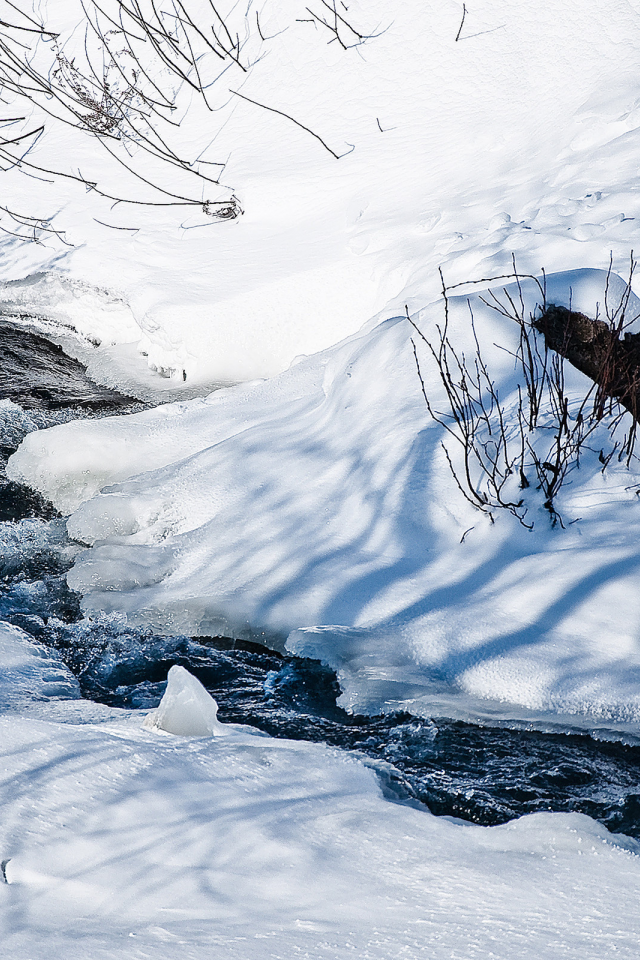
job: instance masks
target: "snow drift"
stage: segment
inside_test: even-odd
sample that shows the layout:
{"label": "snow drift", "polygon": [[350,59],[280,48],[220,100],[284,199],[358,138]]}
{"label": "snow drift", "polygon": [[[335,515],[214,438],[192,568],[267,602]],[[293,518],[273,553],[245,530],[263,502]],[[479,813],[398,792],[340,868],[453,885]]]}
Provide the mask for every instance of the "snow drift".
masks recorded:
{"label": "snow drift", "polygon": [[[314,353],[356,331],[374,316],[400,314],[406,301],[419,307],[438,295],[438,266],[444,265],[449,283],[504,272],[514,251],[524,272],[606,266],[609,250],[621,261],[633,246],[640,210],[636,188],[639,118],[636,85],[640,22],[628,0],[567,2],[560,18],[555,0],[530,0],[507,13],[499,0],[481,0],[467,11],[461,33],[462,5],[456,0],[351,3],[348,18],[365,42],[351,34],[344,47],[294,0],[267,0],[241,8],[225,1],[216,6],[242,40],[241,64],[208,51],[198,63],[208,83],[205,98],[171,74],[149,43],[140,45],[145,69],[172,106],[171,123],[156,117],[157,132],[186,166],[164,163],[144,150],[141,138],[126,135],[137,115],[129,110],[119,138],[98,138],[88,124],[73,126],[51,99],[14,97],[10,138],[45,125],[25,159],[3,173],[9,210],[36,220],[29,233],[1,209],[1,280],[22,282],[0,288],[1,309],[45,317],[104,345],[96,352],[95,374],[131,389],[136,378],[151,392],[151,381],[180,390],[277,374],[299,355]],[[37,8],[66,58],[91,76],[84,47],[86,15],[79,0],[56,1]],[[237,197],[244,214],[222,223],[206,215],[207,205]],[[48,77],[56,67],[55,48],[46,40],[36,44],[34,64]],[[189,0],[185,8],[208,28],[213,13],[206,0]],[[159,187],[191,199],[186,205],[153,189],[124,165]],[[119,353],[105,347],[130,344],[124,371]],[[100,9],[117,16],[116,0],[104,0]],[[45,177],[24,165],[31,162],[53,172]],[[119,91],[123,78],[111,69],[113,89]],[[98,42],[89,28],[89,51]]]}
{"label": "snow drift", "polygon": [[[451,439],[425,408],[411,338],[436,412],[447,408],[429,353],[403,309],[433,343],[443,319],[438,266],[449,284],[512,272],[512,254],[522,275],[549,270],[548,297],[592,315],[604,306],[609,253],[620,270],[637,236],[640,18],[629,0],[526,0],[507,9],[500,0],[433,0],[347,4],[357,34],[342,46],[318,18],[328,6],[277,0],[216,4],[242,44],[242,59],[199,58],[211,103],[152,54],[143,63],[175,123],[157,125],[182,165],[150,158],[133,135],[99,138],[87,123],[69,125],[49,100],[9,96],[3,149],[18,143],[19,156],[5,160],[0,245],[0,312],[40,326],[87,362],[93,376],[141,397],[182,400],[238,379],[254,381],[131,416],[29,433],[9,470],[50,497],[69,518],[70,533],[87,545],[69,576],[88,612],[117,610],[158,630],[246,635],[324,659],[337,669],[345,707],[588,726],[613,735],[640,731],[640,630],[637,469],[614,456],[604,471],[598,455],[611,438],[599,427],[555,500],[564,524],[553,527],[535,482],[522,495],[529,530],[501,509],[492,524],[460,495],[440,443]],[[87,703],[62,663],[13,628],[1,629],[1,842],[3,947],[15,959],[159,956],[290,957],[554,958],[638,957],[638,846],[579,816],[538,814],[495,829],[465,825],[382,800],[374,772],[348,754],[229,729],[225,737],[158,737],[131,714]],[[482,303],[482,283],[449,300],[455,348],[475,357],[469,307],[506,411],[516,412],[517,327]],[[51,35],[18,54],[46,76],[85,57],[86,15],[79,0],[36,3],[65,60],[57,61]],[[199,694],[196,722],[179,708],[186,681],[169,695],[170,717],[186,732],[216,731],[215,708]],[[224,222],[209,216],[214,205],[235,198],[244,213]],[[189,197],[186,206],[160,205],[154,185]],[[585,397],[586,380],[567,371],[569,402]],[[526,311],[535,309],[540,289],[522,283]],[[213,167],[220,175],[194,191],[186,184]],[[193,16],[210,15],[211,3],[184,0]]]}

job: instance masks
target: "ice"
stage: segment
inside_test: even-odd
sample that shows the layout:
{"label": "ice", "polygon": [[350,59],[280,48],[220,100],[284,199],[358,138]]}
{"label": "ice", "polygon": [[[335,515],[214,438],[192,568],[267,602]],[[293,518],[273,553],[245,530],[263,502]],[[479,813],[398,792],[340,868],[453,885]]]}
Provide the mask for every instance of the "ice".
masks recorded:
{"label": "ice", "polygon": [[[288,372],[284,379],[238,385],[186,403],[170,403],[123,418],[106,418],[92,423],[91,440],[87,437],[80,422],[69,423],[67,438],[69,456],[63,460],[60,455],[54,457],[48,447],[49,435],[43,431],[34,434],[11,460],[10,473],[13,480],[29,475],[34,486],[46,486],[64,514],[70,513],[105,486],[130,477],[138,472],[164,466],[225,439],[232,433],[260,421],[265,398],[283,407],[293,400],[299,405],[304,404],[311,385],[310,377],[316,377],[318,391],[322,382],[322,368],[302,363]],[[76,459],[79,447],[84,447],[82,464]]]}
{"label": "ice", "polygon": [[56,423],[65,423],[77,415],[76,411],[64,410],[45,411],[33,410],[26,410],[9,399],[2,398],[0,402],[0,429],[2,433],[3,441],[7,448],[17,447],[22,439],[28,434],[44,429]]}
{"label": "ice", "polygon": [[217,719],[217,704],[198,679],[183,667],[175,665],[169,669],[167,686],[159,706],[146,717],[144,725],[149,728],[178,736],[191,737],[224,736],[227,732],[224,726]]}
{"label": "ice", "polygon": [[42,703],[52,699],[74,699],[80,696],[78,683],[57,654],[42,644],[36,642],[19,628],[0,621],[0,660],[2,667],[0,674],[0,714],[13,713],[37,703]]}
{"label": "ice", "polygon": [[18,317],[31,314],[36,322],[48,322],[50,330],[75,332],[79,338],[93,339],[97,337],[95,318],[99,317],[100,339],[110,344],[134,339],[138,329],[126,301],[104,289],[57,273],[45,272],[0,284],[0,315]]}

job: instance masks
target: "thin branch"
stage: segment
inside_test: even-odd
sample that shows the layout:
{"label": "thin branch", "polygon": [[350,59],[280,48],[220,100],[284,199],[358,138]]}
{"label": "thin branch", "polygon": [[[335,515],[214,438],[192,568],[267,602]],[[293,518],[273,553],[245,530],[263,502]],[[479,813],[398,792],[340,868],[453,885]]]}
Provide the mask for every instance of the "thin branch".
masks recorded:
{"label": "thin branch", "polygon": [[336,159],[340,159],[353,151],[351,150],[344,154],[339,155],[332,150],[321,137],[312,130],[286,113],[275,108],[267,106],[234,90],[228,91],[244,100],[273,113],[277,114],[289,120],[299,127],[307,132],[320,142],[325,149]]}

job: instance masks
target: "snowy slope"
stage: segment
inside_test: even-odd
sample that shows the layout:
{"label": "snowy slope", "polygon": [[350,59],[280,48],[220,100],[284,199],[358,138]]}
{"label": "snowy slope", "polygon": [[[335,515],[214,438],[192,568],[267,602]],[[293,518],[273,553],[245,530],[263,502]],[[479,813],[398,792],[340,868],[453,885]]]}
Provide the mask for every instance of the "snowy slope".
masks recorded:
{"label": "snowy slope", "polygon": [[[87,362],[93,375],[141,396],[176,401],[130,417],[69,424],[29,434],[10,463],[10,474],[45,492],[69,518],[69,532],[86,544],[69,576],[88,612],[119,611],[158,630],[236,633],[322,658],[337,669],[345,707],[593,727],[615,735],[640,733],[637,462],[598,461],[610,438],[602,425],[556,500],[565,527],[552,525],[534,483],[523,495],[531,531],[503,510],[492,524],[457,491],[439,442],[447,436],[428,414],[415,367],[413,337],[432,402],[444,405],[437,373],[405,310],[432,341],[443,318],[439,266],[448,284],[511,273],[513,253],[521,274],[548,272],[548,299],[594,313],[605,308],[609,255],[622,276],[637,235],[640,9],[629,0],[526,0],[515,5],[477,0],[467,8],[455,0],[349,2],[349,17],[368,41],[344,49],[310,13],[326,9],[314,1],[268,0],[219,7],[242,41],[243,64],[201,58],[209,104],[144,50],[147,74],[177,109],[156,127],[186,166],[153,162],[133,137],[104,144],[42,98],[37,106],[8,95],[5,138],[45,125],[21,163],[3,172],[0,311],[39,324]],[[5,953],[17,960],[181,957],[430,958],[636,958],[638,939],[638,848],[581,816],[538,814],[495,829],[453,822],[383,798],[376,773],[354,757],[316,745],[272,740],[248,729],[230,728],[224,737],[185,739],[143,726],[141,712],[121,712],[83,702],[67,669],[13,627],[0,630],[2,795],[0,912]],[[481,300],[489,285],[501,298],[504,280],[458,288],[450,298],[451,337],[469,357],[474,353],[468,297],[483,350],[507,409],[515,410],[517,327]],[[56,32],[66,61],[85,62],[80,0],[34,0],[30,13]],[[244,212],[233,220],[216,221],[206,211],[234,196]],[[164,190],[191,198],[183,207],[148,205],[168,198],[138,179],[136,171]],[[34,66],[56,69],[49,39],[34,46]],[[567,392],[573,404],[589,389],[583,376],[567,371]],[[540,301],[536,283],[522,281],[526,314]],[[221,172],[218,185],[197,178],[208,162]],[[205,0],[184,1],[196,17],[210,16]],[[625,285],[613,276],[608,295],[618,301]],[[205,396],[214,385],[246,381]]]}
{"label": "snowy slope", "polygon": [[[232,60],[216,82],[208,59],[207,100],[148,60],[149,71],[174,99],[180,125],[162,129],[179,154],[226,158],[218,193],[201,194],[208,204],[236,195],[244,213],[229,221],[213,221],[202,206],[154,206],[158,192],[131,180],[143,160],[152,184],[194,197],[186,167],[171,187],[166,164],[148,158],[135,138],[107,145],[117,152],[128,145],[128,174],[89,130],[70,127],[47,114],[44,132],[26,158],[31,163],[79,163],[96,190],[62,175],[35,181],[18,168],[6,174],[17,204],[57,203],[56,230],[69,223],[69,247],[42,233],[43,246],[7,237],[6,284],[2,291],[3,311],[35,314],[87,358],[95,375],[157,397],[190,396],[214,381],[282,374],[120,420],[73,424],[29,436],[10,464],[10,474],[43,490],[67,514],[72,535],[90,544],[69,577],[88,611],[119,610],[156,630],[257,636],[320,656],[339,670],[345,704],[354,709],[410,709],[529,717],[572,715],[587,723],[638,724],[638,608],[635,602],[636,528],[635,470],[614,461],[603,474],[595,456],[608,437],[599,436],[559,497],[567,529],[549,532],[533,490],[526,496],[533,533],[504,516],[492,528],[458,496],[421,394],[404,307],[431,339],[443,318],[438,265],[448,285],[513,271],[553,276],[549,298],[594,313],[604,309],[607,260],[622,273],[636,230],[638,107],[635,84],[640,19],[629,2],[566,4],[527,2],[512,10],[488,0],[463,13],[457,3],[419,4],[407,0],[390,10],[382,2],[350,7],[349,16],[367,42],[335,43],[317,17],[308,23],[294,2],[227,11],[243,40],[245,70]],[[516,326],[483,305],[482,284],[454,290],[455,348],[474,352],[465,293],[472,294],[477,331],[503,394],[513,406]],[[60,32],[58,49],[83,64],[79,6],[42,10]],[[440,389],[426,352],[422,359],[431,395]],[[528,283],[526,313],[535,309],[539,290]],[[574,374],[570,385],[576,400],[589,388]],[[52,49],[40,42],[36,62],[45,66]]]}
{"label": "snowy slope", "polygon": [[[18,98],[13,105],[26,123],[8,128],[13,136],[43,121],[46,128],[25,160],[60,173],[41,178],[25,167],[4,174],[12,209],[25,216],[48,218],[67,243],[41,231],[41,246],[3,236],[2,277],[13,281],[40,271],[63,279],[36,285],[31,302],[23,288],[2,291],[6,311],[21,307],[69,324],[102,343],[139,344],[138,370],[148,363],[186,386],[271,375],[285,369],[294,357],[321,349],[355,331],[371,317],[398,314],[407,300],[420,307],[437,295],[439,264],[452,282],[503,272],[514,251],[524,272],[606,266],[610,249],[623,262],[634,242],[638,212],[635,184],[639,113],[635,86],[640,29],[635,5],[625,0],[526,1],[513,10],[497,0],[480,0],[468,9],[457,40],[463,10],[458,0],[350,3],[348,19],[368,41],[345,49],[294,0],[267,1],[240,9],[224,3],[219,8],[244,39],[243,65],[203,58],[208,102],[164,72],[147,51],[145,65],[175,104],[180,127],[158,126],[178,155],[225,164],[217,186],[152,160],[142,149],[107,141],[115,160],[90,131],[74,129]],[[36,5],[65,55],[83,63],[83,15],[79,0]],[[144,206],[170,200],[124,170],[121,159],[168,191],[213,203],[236,195],[245,213],[233,220],[218,223],[196,206]],[[106,348],[93,359],[107,380],[122,377],[117,358]],[[130,313],[116,318],[111,304],[95,295],[96,286],[122,299]],[[103,192],[128,201],[116,204],[70,178],[79,173]],[[211,10],[202,0],[189,0],[188,9],[208,25]],[[37,47],[38,63],[44,71],[54,61],[50,43]],[[60,283],[73,293],[68,310],[60,301]],[[0,226],[24,234],[4,213]]]}

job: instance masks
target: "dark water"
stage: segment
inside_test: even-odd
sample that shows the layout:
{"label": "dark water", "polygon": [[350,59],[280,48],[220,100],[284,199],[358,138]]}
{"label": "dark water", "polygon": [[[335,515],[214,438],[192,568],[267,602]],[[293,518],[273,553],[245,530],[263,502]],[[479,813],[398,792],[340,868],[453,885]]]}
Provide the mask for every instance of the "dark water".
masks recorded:
{"label": "dark water", "polygon": [[0,319],[0,400],[8,399],[20,407],[20,411],[0,410],[0,522],[15,520],[28,515],[48,519],[57,516],[56,510],[37,493],[6,478],[3,467],[27,431],[82,416],[113,414],[143,408],[140,403],[94,383],[87,377],[83,366],[65,355],[61,348],[29,329],[12,324],[9,320]]}
{"label": "dark water", "polygon": [[0,399],[9,398],[24,409],[53,411],[63,409],[97,413],[116,413],[140,406],[139,402],[123,396],[113,390],[95,384],[86,375],[85,369],[81,364],[65,355],[61,348],[30,329],[14,325],[8,320],[0,320]]}
{"label": "dark water", "polygon": [[284,656],[250,643],[219,638],[160,637],[129,628],[117,616],[94,621],[82,617],[78,596],[69,590],[64,577],[78,548],[67,539],[64,522],[43,499],[3,478],[3,463],[28,430],[79,417],[135,410],[140,404],[91,384],[81,366],[40,338],[0,321],[0,400],[10,399],[14,404],[0,403],[0,586],[0,618],[14,623],[39,640],[55,647],[78,677],[84,696],[110,705],[132,708],[156,707],[163,692],[168,668],[182,664],[199,678],[218,701],[221,720],[252,724],[273,736],[323,742],[359,752],[375,760],[389,795],[420,800],[435,814],[450,815],[483,824],[497,824],[533,811],[581,811],[601,821],[611,830],[640,838],[640,747],[596,741],[589,737],[476,726],[442,718],[425,720],[405,714],[376,717],[349,716],[335,704],[340,691],[334,673],[317,661]]}

